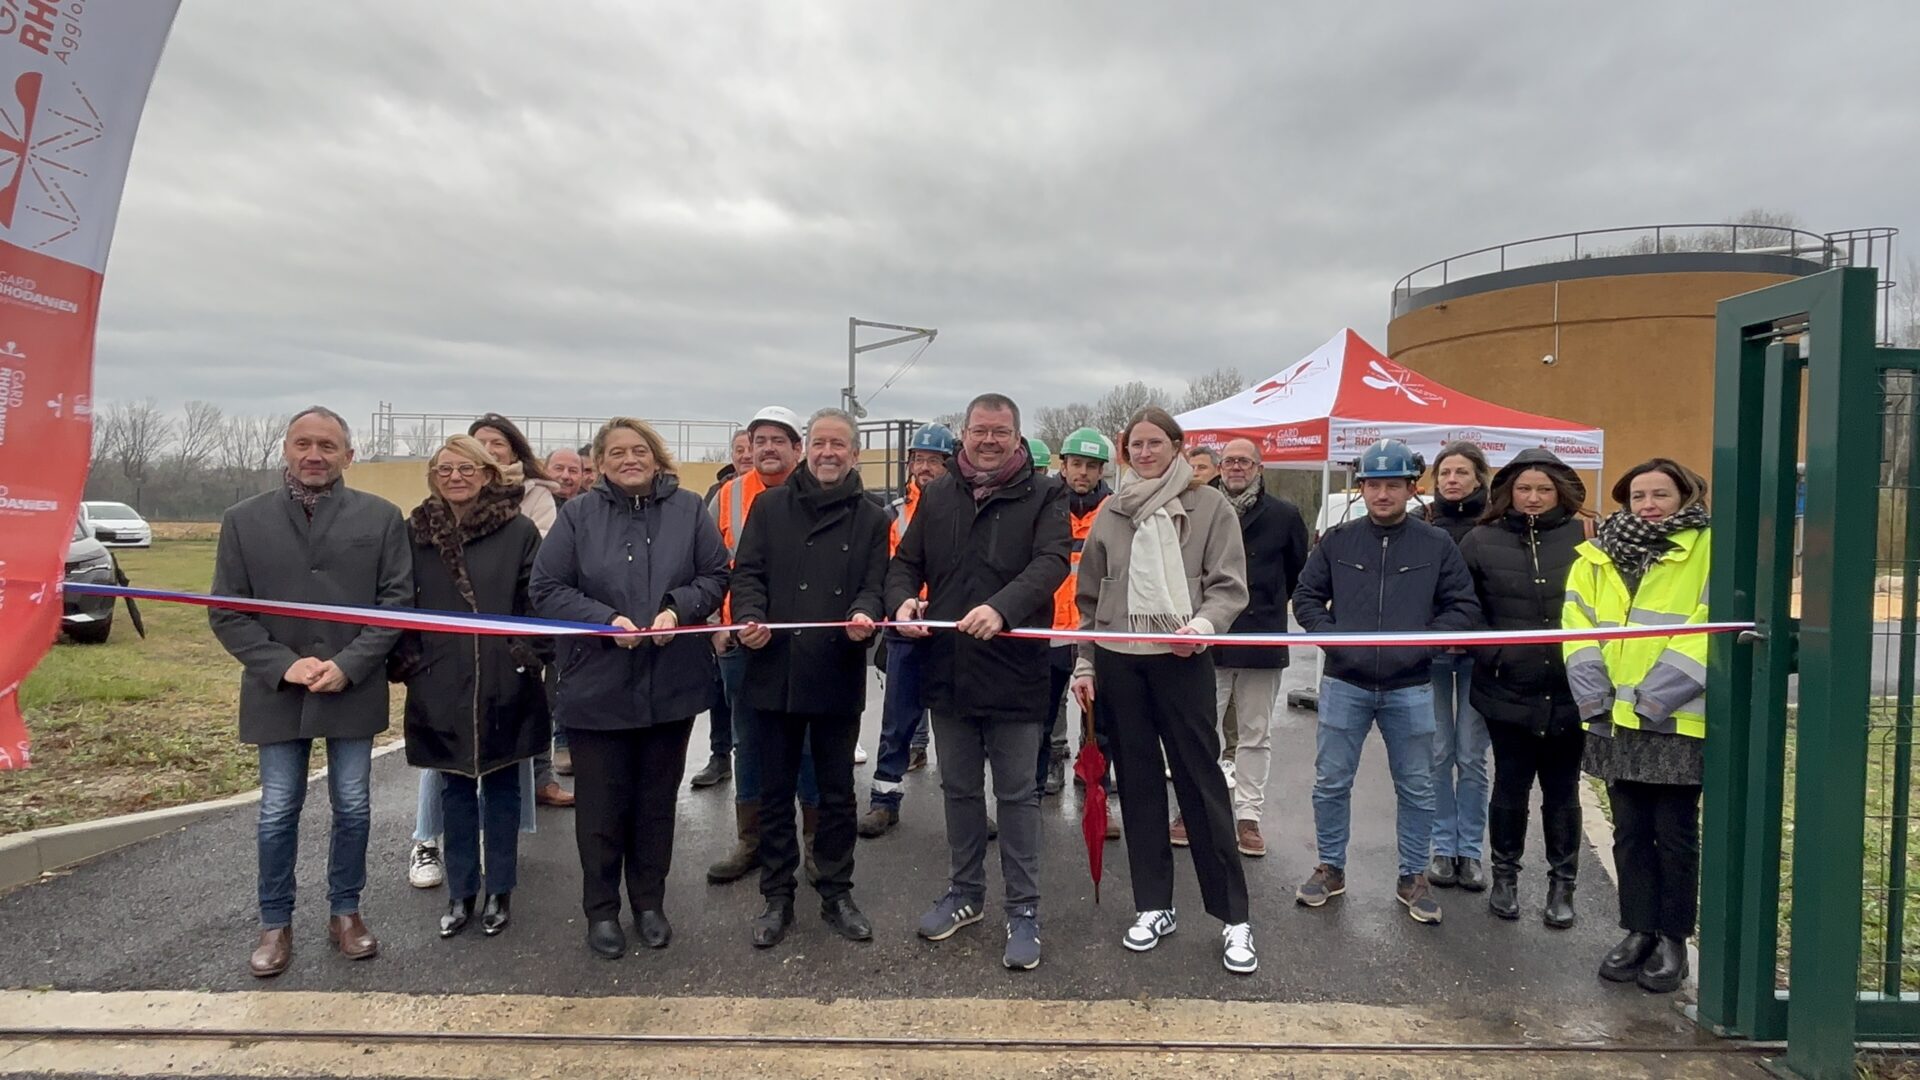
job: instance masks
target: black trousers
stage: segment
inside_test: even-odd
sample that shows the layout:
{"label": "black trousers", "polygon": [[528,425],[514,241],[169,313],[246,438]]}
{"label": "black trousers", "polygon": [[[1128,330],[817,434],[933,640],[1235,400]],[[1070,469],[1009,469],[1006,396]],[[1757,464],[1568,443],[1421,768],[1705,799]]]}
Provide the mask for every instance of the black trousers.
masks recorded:
{"label": "black trousers", "polygon": [[620,911],[620,887],[623,876],[634,912],[663,909],[665,881],[670,868],[678,791],[683,776],[693,717],[685,720],[632,729],[605,731],[569,728],[569,744],[574,759],[576,839],[582,867],[583,913],[592,921],[617,919]]}
{"label": "black trousers", "polygon": [[1517,724],[1489,720],[1486,725],[1491,739],[1495,769],[1490,802],[1493,807],[1525,812],[1528,806],[1532,789],[1537,779],[1541,792],[1541,810],[1546,813],[1577,806],[1585,733],[1577,727],[1564,734],[1537,737],[1529,728]]}
{"label": "black trousers", "polygon": [[800,839],[796,825],[795,804],[803,753],[810,741],[820,795],[819,822],[813,850],[819,877],[815,887],[825,902],[851,894],[857,815],[853,760],[861,723],[858,713],[832,714],[756,711],[752,712],[757,722],[761,811],[759,849],[761,864],[761,890],[766,899],[792,901],[797,889],[796,872],[801,862]]}
{"label": "black trousers", "polygon": [[1233,808],[1218,761],[1221,750],[1216,725],[1212,656],[1132,655],[1097,648],[1095,655],[1095,707],[1115,750],[1119,795],[1130,822],[1124,833],[1136,911],[1173,908],[1173,857],[1168,831],[1168,806],[1162,759],[1171,767],[1173,789],[1190,836],[1190,849],[1206,912],[1230,925],[1248,921],[1248,894],[1237,846]]}
{"label": "black trousers", "polygon": [[1692,935],[1697,914],[1700,786],[1613,781],[1608,786],[1615,833],[1613,849],[1619,876],[1621,928],[1632,932],[1655,933],[1683,939]]}

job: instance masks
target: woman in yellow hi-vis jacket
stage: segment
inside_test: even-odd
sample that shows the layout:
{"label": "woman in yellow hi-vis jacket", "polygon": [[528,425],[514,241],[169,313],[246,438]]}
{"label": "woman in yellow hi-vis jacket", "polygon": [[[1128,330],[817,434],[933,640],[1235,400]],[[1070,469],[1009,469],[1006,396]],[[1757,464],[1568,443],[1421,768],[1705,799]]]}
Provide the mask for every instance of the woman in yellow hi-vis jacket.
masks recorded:
{"label": "woman in yellow hi-vis jacket", "polygon": [[[1698,819],[1705,729],[1706,641],[1704,634],[1622,640],[1571,640],[1564,645],[1568,683],[1588,732],[1583,769],[1607,783],[1613,817],[1623,939],[1603,960],[1598,974],[1614,982],[1634,981],[1651,993],[1672,992],[1688,974],[1686,942],[1694,930],[1698,892]],[[1566,585],[1563,627],[1570,630],[1627,626],[1675,626],[1708,621],[1709,536],[1706,480],[1677,462],[1658,457],[1627,471],[1610,492],[1621,508],[1601,522],[1595,537],[1579,546]]]}

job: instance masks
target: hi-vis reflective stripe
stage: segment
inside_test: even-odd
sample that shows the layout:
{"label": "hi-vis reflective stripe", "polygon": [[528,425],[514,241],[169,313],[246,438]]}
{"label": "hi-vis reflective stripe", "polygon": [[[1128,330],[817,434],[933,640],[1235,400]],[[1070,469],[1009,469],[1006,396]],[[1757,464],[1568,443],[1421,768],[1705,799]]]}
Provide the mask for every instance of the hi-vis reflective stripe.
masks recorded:
{"label": "hi-vis reflective stripe", "polygon": [[1628,616],[1628,624],[1638,626],[1664,626],[1685,625],[1691,621],[1691,613],[1674,613],[1636,607],[1631,609]]}
{"label": "hi-vis reflective stripe", "polygon": [[730,555],[737,554],[737,547],[743,531],[745,514],[745,477],[737,477],[728,484],[728,547]]}
{"label": "hi-vis reflective stripe", "polygon": [[903,496],[896,500],[899,507],[898,525],[900,535],[904,536],[910,524],[917,505],[915,501]]}

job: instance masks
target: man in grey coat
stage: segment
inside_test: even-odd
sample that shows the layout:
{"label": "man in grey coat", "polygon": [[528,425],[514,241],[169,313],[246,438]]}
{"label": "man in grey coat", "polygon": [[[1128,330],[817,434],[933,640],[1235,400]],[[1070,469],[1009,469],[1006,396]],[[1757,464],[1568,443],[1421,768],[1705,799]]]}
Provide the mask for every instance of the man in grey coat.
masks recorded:
{"label": "man in grey coat", "polygon": [[[370,823],[369,785],[373,737],[390,726],[386,660],[399,631],[346,623],[213,609],[208,617],[217,639],[243,666],[239,710],[239,738],[258,747],[262,791],[258,829],[260,940],[249,961],[255,977],[276,976],[289,966],[299,821],[308,784],[308,765],[313,740],[325,739],[332,820],[328,877],[331,943],[350,959],[370,959],[379,947],[359,912]],[[329,409],[313,405],[292,418],[283,441],[286,475],[281,487],[238,503],[223,515],[212,590],[217,595],[310,603],[397,607],[411,602],[411,553],[402,516],[389,501],[344,487],[340,477],[354,457],[346,421]]]}

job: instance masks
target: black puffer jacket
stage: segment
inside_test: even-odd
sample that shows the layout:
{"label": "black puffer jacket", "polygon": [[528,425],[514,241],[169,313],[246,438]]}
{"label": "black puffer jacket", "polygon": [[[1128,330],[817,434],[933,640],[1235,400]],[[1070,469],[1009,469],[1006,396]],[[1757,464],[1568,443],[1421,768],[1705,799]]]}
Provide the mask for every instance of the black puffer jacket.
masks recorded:
{"label": "black puffer jacket", "polygon": [[[956,621],[977,605],[990,604],[1010,628],[1052,628],[1055,592],[1067,576],[1071,539],[1065,483],[1027,467],[985,501],[977,504],[957,469],[928,486],[890,564],[886,581],[886,602],[889,615],[926,587],[928,620]],[[923,698],[927,708],[946,715],[1041,722],[1050,719],[1048,641],[999,637],[984,642],[951,630],[938,630],[929,639],[924,664]]]}
{"label": "black puffer jacket", "polygon": [[[1533,517],[1511,510],[1501,520],[1476,527],[1460,545],[1488,626],[1497,630],[1551,630],[1560,628],[1567,576],[1585,532],[1582,522],[1565,507]],[[1477,648],[1471,695],[1472,704],[1488,721],[1527,726],[1537,735],[1557,735],[1578,730],[1579,717],[1567,680],[1559,645],[1519,645]],[[1527,451],[1500,472],[1502,478],[1525,469],[1558,470],[1578,483],[1576,476],[1547,451]]]}
{"label": "black puffer jacket", "polygon": [[[763,492],[755,501],[745,526],[730,581],[733,618],[740,622],[820,622],[845,620],[860,612],[877,621],[884,619],[882,591],[887,563],[888,525],[884,511],[864,495],[857,472],[831,489],[824,489],[803,464],[784,485]],[[853,642],[841,628],[778,631],[764,647],[747,652],[745,693],[756,710],[858,715],[865,703],[865,644]]]}
{"label": "black puffer jacket", "polygon": [[[1310,554],[1293,595],[1293,615],[1307,632],[1433,631],[1474,629],[1481,621],[1471,579],[1455,543],[1440,529],[1406,516],[1391,526],[1378,525],[1368,516],[1330,529]],[[1325,648],[1325,675],[1368,690],[1384,691],[1421,685],[1429,680],[1433,649],[1429,646],[1379,647],[1334,647]]]}
{"label": "black puffer jacket", "polygon": [[1478,525],[1487,508],[1488,490],[1483,487],[1475,490],[1464,500],[1454,501],[1445,499],[1436,494],[1427,511],[1426,520],[1431,524],[1443,530],[1458,544]]}
{"label": "black puffer jacket", "polygon": [[[664,610],[673,610],[681,627],[704,621],[717,609],[726,587],[728,556],[715,523],[696,494],[679,488],[676,475],[660,473],[649,496],[628,496],[603,479],[563,508],[535,560],[529,589],[538,614],[544,618],[607,625],[622,614],[644,629]],[[601,731],[635,729],[689,719],[711,705],[715,661],[707,634],[681,634],[662,647],[646,640],[634,649],[620,648],[609,636],[561,638],[556,722],[566,727]]]}

